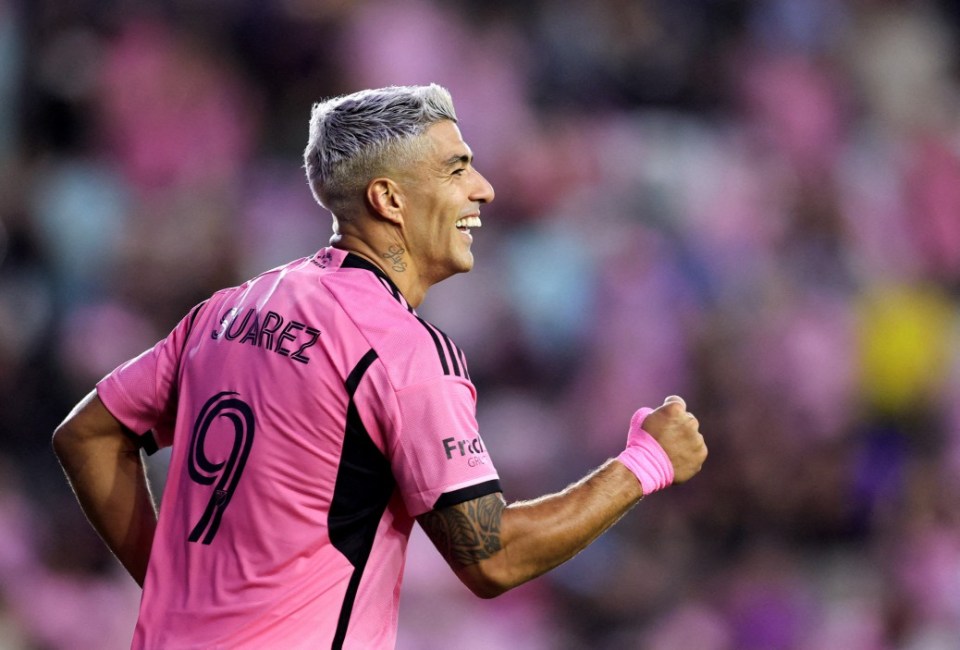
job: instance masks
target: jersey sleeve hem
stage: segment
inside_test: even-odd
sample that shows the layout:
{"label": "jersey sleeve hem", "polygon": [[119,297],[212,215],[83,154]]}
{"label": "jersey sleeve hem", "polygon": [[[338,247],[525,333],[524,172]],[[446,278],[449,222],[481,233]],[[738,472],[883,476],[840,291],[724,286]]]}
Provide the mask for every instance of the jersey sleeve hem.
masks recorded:
{"label": "jersey sleeve hem", "polygon": [[123,386],[118,382],[113,380],[112,376],[108,376],[99,382],[96,387],[98,397],[108,411],[125,429],[128,437],[135,443],[137,447],[145,451],[147,455],[152,455],[159,450],[159,445],[151,429],[143,430],[141,422],[135,422],[134,418],[122,415],[126,412],[122,407],[124,401],[130,400]]}
{"label": "jersey sleeve hem", "polygon": [[499,479],[492,479],[480,483],[446,492],[440,495],[433,506],[433,510],[452,506],[497,492],[502,492],[501,485]]}

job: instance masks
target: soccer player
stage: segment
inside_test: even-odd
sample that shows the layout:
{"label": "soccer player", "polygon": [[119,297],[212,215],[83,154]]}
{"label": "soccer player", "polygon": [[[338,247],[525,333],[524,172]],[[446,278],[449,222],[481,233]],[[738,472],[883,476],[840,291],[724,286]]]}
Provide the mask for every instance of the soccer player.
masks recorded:
{"label": "soccer player", "polygon": [[[447,335],[415,312],[431,285],[472,268],[472,232],[481,226],[480,208],[495,198],[492,187],[473,165],[473,153],[461,137],[449,92],[436,85],[368,90],[318,103],[313,109],[304,163],[313,194],[334,216],[331,246],[212,296],[194,309],[156,346],[117,368],[74,408],[54,434],[54,449],[89,520],[143,590],[134,648],[392,648],[395,644],[399,595],[408,537],[417,519],[460,579],[479,597],[493,597],[547,571],[575,555],[646,495],[697,474],[707,454],[697,421],[679,397],[668,397],[657,410],[640,409],[630,421],[625,451],[564,490],[529,502],[505,504],[496,470],[475,422],[476,396],[464,354]],[[140,455],[169,445],[173,451],[158,521]]]}

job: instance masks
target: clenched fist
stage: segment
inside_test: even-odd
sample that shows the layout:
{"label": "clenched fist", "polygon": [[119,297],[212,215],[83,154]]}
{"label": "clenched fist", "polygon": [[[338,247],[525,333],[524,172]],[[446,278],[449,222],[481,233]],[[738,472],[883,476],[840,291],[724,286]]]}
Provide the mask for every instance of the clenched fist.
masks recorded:
{"label": "clenched fist", "polygon": [[[696,417],[687,411],[685,402],[680,396],[668,396],[660,407],[651,412],[644,418],[640,418],[637,428],[648,433],[656,440],[666,453],[674,469],[674,483],[684,483],[699,472],[708,454],[704,438],[699,431],[699,423]],[[634,424],[632,421],[630,435],[633,435]]]}
{"label": "clenched fist", "polygon": [[642,408],[635,413],[630,424],[626,449],[617,458],[637,477],[646,495],[675,483],[683,483],[699,472],[708,453],[703,437],[699,432],[699,423],[693,415],[687,412],[684,400],[677,396],[669,396],[658,409]]}

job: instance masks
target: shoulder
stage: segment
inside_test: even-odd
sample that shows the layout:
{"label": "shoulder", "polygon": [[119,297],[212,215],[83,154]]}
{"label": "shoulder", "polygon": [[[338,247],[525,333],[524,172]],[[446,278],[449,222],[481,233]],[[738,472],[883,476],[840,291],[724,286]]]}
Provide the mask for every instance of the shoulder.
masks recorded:
{"label": "shoulder", "polygon": [[405,303],[402,297],[393,295],[389,287],[379,286],[379,278],[361,278],[371,285],[367,294],[361,298],[354,293],[351,300],[341,301],[341,305],[374,350],[389,375],[391,383],[398,389],[446,376],[462,378],[469,381],[469,374],[465,355],[449,335],[419,315]]}
{"label": "shoulder", "polygon": [[465,354],[446,333],[430,322],[416,314],[412,314],[413,318],[409,325],[410,335],[415,341],[410,350],[416,355],[416,361],[430,371],[429,376],[421,377],[421,381],[443,376],[458,377],[470,380]]}
{"label": "shoulder", "polygon": [[466,359],[462,351],[445,332],[419,315],[389,278],[370,262],[341,250],[328,248],[321,250],[310,262],[321,269],[320,282],[376,354],[392,385],[398,389],[448,376],[469,381]]}

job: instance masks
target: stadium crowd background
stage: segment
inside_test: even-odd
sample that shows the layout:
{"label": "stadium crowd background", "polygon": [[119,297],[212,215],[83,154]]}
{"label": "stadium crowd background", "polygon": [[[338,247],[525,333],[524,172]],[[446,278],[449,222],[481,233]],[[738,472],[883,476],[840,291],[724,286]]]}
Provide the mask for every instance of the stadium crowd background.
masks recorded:
{"label": "stadium crowd background", "polygon": [[[953,3],[898,0],[543,0],[533,1],[93,0],[0,0],[0,650],[110,650],[127,646],[136,614],[139,591],[88,529],[48,446],[51,432],[75,401],[109,370],[167,333],[186,310],[214,290],[326,245],[329,216],[313,204],[300,167],[310,105],[321,98],[372,86],[437,81],[452,90],[465,136],[498,194],[475,238],[476,270],[432,289],[422,311],[466,350],[480,395],[479,424],[511,501],[556,490],[621,449],[630,413],[671,393],[684,394],[708,438],[711,456],[699,478],[647,500],[591,548],[557,571],[494,601],[478,601],[459,585],[421,533],[413,538],[401,608],[400,649],[943,650],[960,648],[960,14]],[[158,487],[163,477],[163,455],[150,463]]]}

